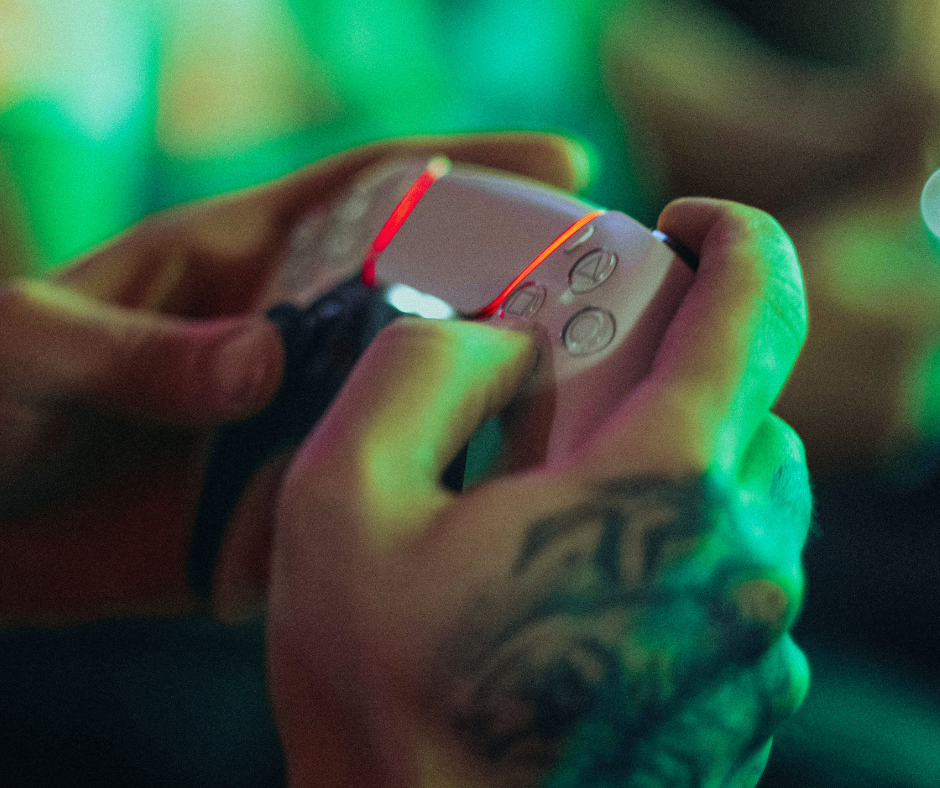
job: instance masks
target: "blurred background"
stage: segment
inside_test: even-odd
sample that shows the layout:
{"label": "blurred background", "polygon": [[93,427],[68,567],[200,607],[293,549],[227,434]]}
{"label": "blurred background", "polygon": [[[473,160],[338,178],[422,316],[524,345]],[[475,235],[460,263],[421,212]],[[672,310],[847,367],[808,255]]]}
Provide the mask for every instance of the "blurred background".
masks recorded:
{"label": "blurred background", "polygon": [[[818,497],[816,534],[807,551],[809,598],[796,633],[815,671],[807,703],[780,735],[762,786],[923,788],[940,786],[940,440],[940,242],[925,229],[918,207],[921,187],[940,162],[940,4],[929,0],[795,0],[786,4],[761,0],[379,0],[357,3],[325,0],[0,0],[0,274],[39,276],[83,254],[153,210],[266,181],[354,144],[401,134],[533,128],[568,133],[585,141],[594,153],[596,177],[585,196],[651,225],[667,199],[689,193],[732,198],[770,210],[792,235],[804,264],[811,307],[811,338],[778,409],[805,439]],[[205,620],[173,622],[125,620],[64,629],[0,628],[0,785],[268,786],[283,783],[283,767],[264,692],[261,624],[225,627]]]}
{"label": "blurred background", "polygon": [[[257,183],[362,141],[402,134],[497,128],[563,128],[596,142],[621,172],[624,159],[602,84],[598,49],[600,23],[611,3],[601,1],[531,0],[525,3],[386,0],[355,5],[321,0],[171,0],[125,3],[108,0],[4,0],[0,5],[0,130],[5,178],[28,222],[27,264],[35,270],[57,265],[110,236],[144,214],[181,201]],[[636,190],[613,176],[604,184],[625,199]]]}

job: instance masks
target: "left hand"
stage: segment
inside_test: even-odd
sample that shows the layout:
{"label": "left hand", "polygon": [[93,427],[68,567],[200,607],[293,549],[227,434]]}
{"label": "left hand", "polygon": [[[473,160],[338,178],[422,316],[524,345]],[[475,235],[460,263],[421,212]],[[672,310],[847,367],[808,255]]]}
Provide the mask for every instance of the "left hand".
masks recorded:
{"label": "left hand", "polygon": [[147,219],[110,244],[45,281],[16,279],[0,284],[0,446],[0,619],[35,621],[143,611],[176,612],[193,605],[186,572],[192,520],[199,493],[207,437],[221,424],[251,416],[272,398],[280,384],[283,351],[276,328],[254,312],[282,258],[293,227],[302,215],[328,203],[360,170],[387,156],[432,152],[510,170],[575,190],[584,174],[581,148],[559,137],[526,133],[400,140],[366,146],[333,157],[272,184],[232,196],[178,208]]}

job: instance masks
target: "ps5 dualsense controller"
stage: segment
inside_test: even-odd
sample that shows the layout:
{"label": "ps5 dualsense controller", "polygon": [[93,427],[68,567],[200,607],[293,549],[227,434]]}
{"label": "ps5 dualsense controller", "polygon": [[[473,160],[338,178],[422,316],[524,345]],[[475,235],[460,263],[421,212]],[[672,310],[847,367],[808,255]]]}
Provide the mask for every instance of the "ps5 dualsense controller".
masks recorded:
{"label": "ps5 dualsense controller", "polygon": [[387,289],[408,287],[420,305],[425,294],[440,300],[460,317],[498,325],[510,322],[535,324],[541,341],[539,368],[523,395],[526,403],[514,410],[522,416],[512,419],[503,464],[511,468],[564,459],[592,434],[649,369],[662,336],[692,280],[695,260],[685,249],[620,212],[601,210],[571,195],[509,175],[434,159],[392,163],[370,174],[336,208],[324,252],[362,259],[362,280],[368,285]]}
{"label": "ps5 dualsense controller", "polygon": [[[561,461],[583,445],[648,371],[661,339],[694,276],[695,258],[678,244],[621,213],[599,209],[571,195],[507,173],[453,163],[440,157],[391,161],[362,174],[328,211],[310,215],[299,225],[263,305],[284,336],[286,359],[284,384],[273,404],[258,416],[218,432],[212,449],[193,545],[194,585],[205,588],[209,578],[198,576],[197,565],[212,565],[226,523],[244,486],[265,461],[299,443],[323,413],[357,359],[380,330],[405,311],[435,317],[455,317],[498,325],[531,324],[541,351],[536,371],[517,401],[500,445],[498,463],[501,471]],[[487,452],[474,440],[470,451]]]}

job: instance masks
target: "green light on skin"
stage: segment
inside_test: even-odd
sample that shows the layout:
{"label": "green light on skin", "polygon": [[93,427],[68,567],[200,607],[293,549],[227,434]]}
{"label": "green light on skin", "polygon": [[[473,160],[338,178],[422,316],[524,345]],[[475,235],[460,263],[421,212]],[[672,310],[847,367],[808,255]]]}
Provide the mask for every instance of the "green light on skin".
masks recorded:
{"label": "green light on skin", "polygon": [[454,434],[477,427],[475,420],[488,415],[480,410],[500,386],[509,385],[529,370],[535,348],[524,334],[461,321],[432,321],[408,342],[408,353],[396,354],[393,376],[400,384],[369,405],[371,413],[360,439],[363,478],[366,486],[362,504],[366,507],[372,536],[378,544],[404,536],[422,527],[426,521],[449,497],[439,483],[439,471],[460,445],[453,445]]}

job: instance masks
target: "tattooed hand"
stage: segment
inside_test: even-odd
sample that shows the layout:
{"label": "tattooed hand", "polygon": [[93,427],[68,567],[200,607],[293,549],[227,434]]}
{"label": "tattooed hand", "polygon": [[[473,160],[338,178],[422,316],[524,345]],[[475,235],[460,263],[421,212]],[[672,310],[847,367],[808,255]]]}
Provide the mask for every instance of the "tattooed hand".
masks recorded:
{"label": "tattooed hand", "polygon": [[806,319],[801,277],[791,243],[773,220],[756,210],[718,201],[685,200],[667,207],[659,228],[701,253],[701,268],[658,353],[652,370],[578,455],[565,464],[487,481],[455,496],[441,487],[438,476],[482,419],[503,408],[534,365],[534,347],[528,336],[470,324],[400,321],[377,338],[321,424],[296,457],[283,487],[275,536],[268,623],[271,688],[292,785],[634,787],[753,786],[760,777],[774,730],[799,705],[807,683],[806,662],[787,634],[802,597],[801,551],[810,517],[810,497],[800,441],[770,410],[805,339]]}

